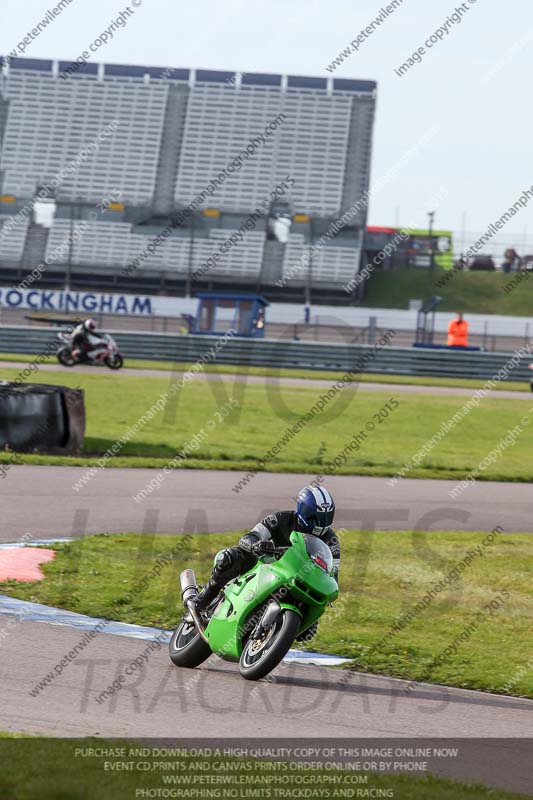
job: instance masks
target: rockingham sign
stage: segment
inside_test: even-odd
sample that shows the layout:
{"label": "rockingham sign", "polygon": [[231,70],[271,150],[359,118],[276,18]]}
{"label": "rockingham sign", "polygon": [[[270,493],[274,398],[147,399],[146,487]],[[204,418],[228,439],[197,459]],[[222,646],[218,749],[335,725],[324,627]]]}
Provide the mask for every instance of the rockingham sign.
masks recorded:
{"label": "rockingham sign", "polygon": [[0,288],[0,308],[17,308],[43,312],[76,312],[116,314],[150,316],[156,313],[153,302],[163,298],[115,293],[108,294],[62,290],[43,290],[7,288]]}

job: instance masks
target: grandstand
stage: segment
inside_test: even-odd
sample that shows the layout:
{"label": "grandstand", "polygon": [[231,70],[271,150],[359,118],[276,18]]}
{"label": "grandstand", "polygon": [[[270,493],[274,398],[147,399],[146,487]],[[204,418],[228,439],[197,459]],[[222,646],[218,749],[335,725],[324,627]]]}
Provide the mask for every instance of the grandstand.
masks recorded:
{"label": "grandstand", "polygon": [[[31,268],[48,260],[40,286],[70,283],[81,288],[98,285],[133,290],[154,290],[172,293],[225,286],[255,288],[273,296],[321,298],[346,295],[341,289],[359,269],[366,218],[365,196],[369,181],[376,88],[374,81],[101,64],[87,64],[71,75],[68,62],[32,59],[2,60],[0,91],[0,280],[13,284],[22,279]],[[36,220],[37,198],[54,202],[52,225]],[[269,235],[274,219],[287,221],[287,237]],[[310,249],[329,229],[330,233],[309,258]],[[330,227],[344,215],[343,225]]]}

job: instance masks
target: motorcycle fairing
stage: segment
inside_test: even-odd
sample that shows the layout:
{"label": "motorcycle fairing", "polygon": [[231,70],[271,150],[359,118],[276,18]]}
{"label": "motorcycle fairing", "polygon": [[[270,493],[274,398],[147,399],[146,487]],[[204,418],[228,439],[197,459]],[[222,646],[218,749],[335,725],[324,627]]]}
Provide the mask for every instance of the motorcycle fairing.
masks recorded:
{"label": "motorcycle fairing", "polygon": [[229,661],[238,661],[243,649],[243,641],[247,633],[246,623],[253,611],[261,606],[273,595],[282,608],[290,608],[303,617],[299,633],[304,631],[323,614],[326,604],[335,600],[338,595],[337,581],[312,561],[308,556],[302,534],[294,532],[290,535],[292,546],[277,560],[270,563],[259,561],[250,571],[229,582],[223,591],[223,596],[206,628],[205,632],[213,651]]}

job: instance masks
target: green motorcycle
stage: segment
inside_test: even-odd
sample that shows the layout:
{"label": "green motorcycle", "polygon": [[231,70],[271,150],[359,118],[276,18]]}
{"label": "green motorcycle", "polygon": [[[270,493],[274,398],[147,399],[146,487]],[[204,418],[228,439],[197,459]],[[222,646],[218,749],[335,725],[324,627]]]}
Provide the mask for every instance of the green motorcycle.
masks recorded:
{"label": "green motorcycle", "polygon": [[263,556],[251,570],[228,583],[202,615],[196,609],[195,604],[198,588],[193,570],[185,569],[180,576],[182,596],[187,612],[174,631],[169,646],[170,659],[176,666],[193,668],[205,661],[213,653],[225,660],[239,663],[240,674],[247,680],[258,680],[272,671],[285,657],[296,637],[302,634],[324,613],[326,606],[338,597],[338,584],[333,575],[333,556],[326,544],[315,536],[292,531],[290,538],[291,546],[276,548],[273,555]]}

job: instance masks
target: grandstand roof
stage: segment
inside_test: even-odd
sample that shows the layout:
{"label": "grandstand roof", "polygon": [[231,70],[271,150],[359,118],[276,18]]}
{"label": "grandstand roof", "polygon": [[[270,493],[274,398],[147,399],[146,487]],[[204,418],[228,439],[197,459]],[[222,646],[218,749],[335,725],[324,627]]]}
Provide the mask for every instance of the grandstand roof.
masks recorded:
{"label": "grandstand roof", "polygon": [[[336,78],[260,73],[198,69],[123,64],[91,63],[82,66],[72,77],[94,75],[96,78],[100,70],[103,77],[126,77],[143,79],[146,74],[152,79],[165,80],[192,83],[233,83],[239,75],[242,85],[249,85],[297,88],[305,88],[326,91],[330,88],[334,91],[361,92],[373,93],[377,87],[377,81],[346,78]],[[13,58],[8,61],[10,69],[18,69],[43,72],[54,71],[55,59]],[[68,68],[71,62],[62,60],[58,62],[60,72]],[[5,57],[0,55],[0,66],[5,65]]]}

